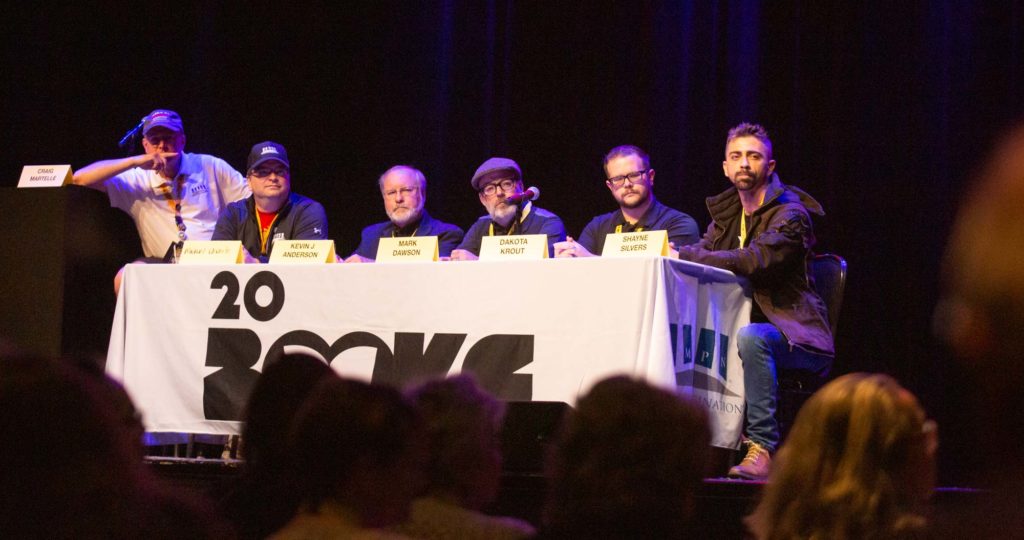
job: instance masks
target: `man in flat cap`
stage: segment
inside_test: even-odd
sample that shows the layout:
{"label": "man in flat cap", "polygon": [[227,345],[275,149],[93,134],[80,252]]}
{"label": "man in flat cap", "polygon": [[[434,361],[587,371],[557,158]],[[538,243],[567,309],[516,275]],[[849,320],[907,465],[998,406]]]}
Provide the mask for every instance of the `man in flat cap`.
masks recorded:
{"label": "man in flat cap", "polygon": [[368,226],[362,231],[361,242],[353,254],[347,258],[344,262],[374,262],[381,238],[394,237],[438,236],[438,253],[440,257],[448,257],[453,249],[463,240],[464,232],[460,227],[434,219],[424,209],[427,187],[425,175],[419,170],[407,165],[396,165],[383,173],[378,180],[388,221]]}
{"label": "man in flat cap", "polygon": [[210,240],[219,214],[228,204],[251,195],[250,189],[243,176],[221,159],[209,155],[184,153],[186,139],[181,118],[176,112],[158,108],[145,117],[142,127],[144,154],[118,159],[99,161],[82,168],[74,174],[73,183],[106,192],[112,205],[131,215],[137,227],[146,259],[152,263],[168,256],[171,246],[185,240]]}
{"label": "man in flat cap", "polygon": [[247,177],[252,193],[251,197],[230,204],[218,218],[212,240],[240,240],[247,253],[246,262],[268,262],[275,240],[321,240],[328,239],[326,214],[321,204],[291,191],[290,176],[290,165],[285,148],[276,142],[266,141],[252,146],[247,162]]}
{"label": "man in flat cap", "polygon": [[534,206],[528,198],[522,198],[520,203],[509,201],[510,197],[515,198],[522,195],[524,190],[521,169],[515,161],[501,157],[492,157],[484,162],[474,173],[471,182],[488,214],[478,219],[470,228],[458,248],[452,251],[451,260],[474,260],[478,258],[482,237],[487,236],[544,234],[548,236],[549,255],[553,255],[553,245],[566,239],[565,228],[560,218],[547,210]]}

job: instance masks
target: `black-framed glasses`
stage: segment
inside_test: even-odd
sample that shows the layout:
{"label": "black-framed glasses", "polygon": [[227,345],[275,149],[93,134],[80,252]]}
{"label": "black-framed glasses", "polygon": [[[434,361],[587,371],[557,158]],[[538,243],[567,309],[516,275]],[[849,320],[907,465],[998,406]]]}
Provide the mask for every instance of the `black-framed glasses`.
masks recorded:
{"label": "black-framed glasses", "polygon": [[253,176],[257,178],[268,178],[271,174],[275,174],[279,177],[286,177],[289,173],[289,169],[282,167],[276,168],[258,168],[254,169],[249,173]]}
{"label": "black-framed glasses", "polygon": [[650,169],[646,169],[606,179],[613,187],[621,187],[627,179],[631,184],[635,184],[639,182],[643,175],[650,171]]}
{"label": "black-framed glasses", "polygon": [[497,193],[499,189],[503,192],[510,192],[515,188],[517,181],[513,179],[507,178],[486,185],[480,192],[487,196],[493,196]]}

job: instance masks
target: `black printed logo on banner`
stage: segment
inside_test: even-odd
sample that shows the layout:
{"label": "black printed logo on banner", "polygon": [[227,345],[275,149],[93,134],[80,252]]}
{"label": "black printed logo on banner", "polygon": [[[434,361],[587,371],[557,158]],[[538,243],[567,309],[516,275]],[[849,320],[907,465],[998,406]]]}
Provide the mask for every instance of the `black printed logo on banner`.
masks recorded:
{"label": "black printed logo on banner", "polygon": [[[395,332],[393,349],[380,336],[362,331],[346,333],[330,344],[321,336],[306,330],[295,330],[283,334],[268,348],[264,362],[264,369],[281,359],[287,346],[301,346],[315,351],[330,363],[345,351],[360,347],[376,348],[372,383],[399,385],[428,376],[448,374],[468,334],[434,334],[428,344],[424,333]],[[211,420],[241,420],[244,406],[259,375],[252,367],[258,362],[262,345],[258,335],[250,329],[209,328],[206,366],[222,368],[204,378],[204,415]],[[467,351],[462,370],[473,373],[482,387],[502,399],[528,401],[532,398],[532,375],[514,373],[533,362],[534,335],[495,334],[481,338]],[[251,278],[244,289],[243,305],[252,318],[265,323],[277,316],[283,307],[285,295],[283,284],[278,276],[268,271],[260,271]],[[241,288],[236,275],[227,271],[217,274],[210,285],[214,289],[227,289],[213,316],[214,319],[239,319],[241,307],[236,303]],[[257,303],[256,294],[262,286],[270,288],[271,298],[265,307]]]}

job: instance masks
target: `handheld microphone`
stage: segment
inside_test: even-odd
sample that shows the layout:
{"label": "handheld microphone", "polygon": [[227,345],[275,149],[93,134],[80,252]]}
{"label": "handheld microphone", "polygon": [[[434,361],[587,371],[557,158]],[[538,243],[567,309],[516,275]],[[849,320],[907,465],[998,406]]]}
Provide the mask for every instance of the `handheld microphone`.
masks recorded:
{"label": "handheld microphone", "polygon": [[142,129],[145,121],[147,117],[143,117],[136,126],[129,130],[124,136],[118,143],[119,148],[124,148],[131,143],[133,143],[135,138]]}
{"label": "handheld microphone", "polygon": [[536,187],[532,186],[519,193],[506,197],[506,203],[511,204],[519,204],[525,201],[533,201],[538,199],[540,195],[540,190]]}

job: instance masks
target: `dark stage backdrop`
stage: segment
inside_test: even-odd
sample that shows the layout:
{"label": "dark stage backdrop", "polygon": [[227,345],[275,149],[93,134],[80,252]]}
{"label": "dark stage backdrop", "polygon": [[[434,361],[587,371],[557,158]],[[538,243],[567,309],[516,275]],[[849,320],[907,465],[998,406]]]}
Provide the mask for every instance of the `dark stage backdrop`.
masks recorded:
{"label": "dark stage backdrop", "polygon": [[[961,373],[935,344],[929,325],[937,294],[939,259],[959,196],[992,139],[1022,112],[1024,2],[782,2],[728,1],[644,3],[465,1],[432,2],[206,3],[151,4],[81,3],[72,7],[3,7],[1,183],[13,186],[23,163],[72,163],[75,167],[121,154],[114,143],[153,107],[173,108],[183,115],[190,151],[219,155],[241,170],[250,145],[269,138],[285,144],[293,163],[293,189],[324,203],[340,253],[352,252],[362,227],[385,218],[375,178],[397,162],[418,166],[428,175],[430,213],[466,227],[483,211],[468,181],[477,165],[492,154],[518,159],[528,183],[542,188],[540,205],[562,216],[571,235],[577,234],[591,217],[615,207],[602,182],[601,155],[614,145],[632,143],[649,150],[657,174],[656,195],[708,225],[703,199],[729,186],[720,169],[726,130],[742,120],[761,122],[772,134],[780,177],[818,197],[828,214],[817,223],[819,250],[839,253],[849,261],[850,275],[840,326],[836,371],[868,370],[890,372],[921,395],[932,413],[952,426],[966,421],[958,406],[970,398],[956,388]],[[113,304],[108,285],[113,270],[140,251],[134,231],[100,194],[84,190],[70,198],[69,218],[82,227],[103,229],[123,251],[104,263],[76,267],[65,300],[65,347],[103,351]],[[946,453],[959,460],[969,445],[947,431]],[[87,318],[98,331],[81,331]]]}

